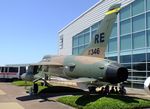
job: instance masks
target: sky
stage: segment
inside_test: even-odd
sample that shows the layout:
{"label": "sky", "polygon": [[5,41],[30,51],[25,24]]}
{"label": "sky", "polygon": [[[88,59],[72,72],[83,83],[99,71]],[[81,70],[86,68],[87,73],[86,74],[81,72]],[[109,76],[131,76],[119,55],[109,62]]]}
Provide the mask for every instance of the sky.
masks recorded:
{"label": "sky", "polygon": [[58,31],[80,15],[88,9],[99,1],[100,0],[0,0],[0,65],[13,64],[19,64],[32,63],[40,61],[44,55],[50,54],[54,55],[58,53]]}

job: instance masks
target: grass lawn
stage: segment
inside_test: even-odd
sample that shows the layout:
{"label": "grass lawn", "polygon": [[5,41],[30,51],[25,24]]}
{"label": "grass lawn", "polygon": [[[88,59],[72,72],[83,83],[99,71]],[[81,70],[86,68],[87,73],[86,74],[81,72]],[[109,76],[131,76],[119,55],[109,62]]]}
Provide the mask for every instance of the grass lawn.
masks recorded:
{"label": "grass lawn", "polygon": [[68,105],[72,106],[79,109],[142,109],[146,107],[150,107],[150,100],[146,100],[137,98],[130,97],[118,95],[110,95],[106,96],[98,95],[84,95],[82,96],[67,96],[58,98],[57,101],[61,102]]}
{"label": "grass lawn", "polygon": [[[18,80],[11,83],[14,85],[19,86],[31,86],[33,85],[33,82],[28,81],[27,80],[25,84],[25,81],[21,80]],[[46,86],[41,86],[41,82],[35,82],[38,84],[39,88],[38,94],[39,93],[48,93],[46,89],[48,89],[48,87]],[[28,87],[27,90],[28,92],[30,87]],[[50,84],[49,86],[51,86]],[[46,90],[46,91],[45,92],[45,90]]]}
{"label": "grass lawn", "polygon": [[[22,80],[18,80],[11,83],[14,85],[19,86],[32,86],[33,84],[34,83],[30,81],[26,81],[26,82]],[[41,86],[42,85],[41,82],[35,82],[39,85],[37,86]],[[51,86],[50,83],[49,86]]]}
{"label": "grass lawn", "polygon": [[22,80],[16,80],[18,81],[13,81],[12,84],[18,86],[32,86],[33,84],[33,82],[29,82],[29,81],[26,82]]}

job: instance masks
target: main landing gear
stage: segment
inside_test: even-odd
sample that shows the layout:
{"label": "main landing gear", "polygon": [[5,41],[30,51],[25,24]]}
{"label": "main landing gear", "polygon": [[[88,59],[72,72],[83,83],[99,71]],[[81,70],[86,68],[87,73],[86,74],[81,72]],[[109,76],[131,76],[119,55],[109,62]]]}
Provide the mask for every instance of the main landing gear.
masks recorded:
{"label": "main landing gear", "polygon": [[32,90],[33,94],[37,94],[39,89],[38,86],[37,82],[36,84],[35,82],[32,87]]}
{"label": "main landing gear", "polygon": [[103,87],[102,86],[98,92],[96,89],[98,87],[94,86],[90,86],[88,87],[90,95],[91,94],[99,94],[106,95],[113,94],[126,95],[126,90],[123,85],[119,87],[115,86],[111,86],[107,85]]}
{"label": "main landing gear", "polygon": [[33,84],[29,89],[29,93],[30,95],[34,95],[38,93],[39,89],[38,84],[37,83],[33,83]]}
{"label": "main landing gear", "polygon": [[89,93],[92,93],[90,94],[96,93],[96,88],[98,87],[94,86],[90,86],[89,88],[88,86]]}

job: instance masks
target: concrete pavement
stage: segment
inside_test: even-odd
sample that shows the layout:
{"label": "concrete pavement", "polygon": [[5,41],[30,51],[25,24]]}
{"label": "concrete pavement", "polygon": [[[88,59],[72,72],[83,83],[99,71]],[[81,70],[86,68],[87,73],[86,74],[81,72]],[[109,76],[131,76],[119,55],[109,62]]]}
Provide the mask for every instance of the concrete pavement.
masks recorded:
{"label": "concrete pavement", "polygon": [[130,88],[126,88],[127,92],[127,94],[128,96],[141,98],[150,100],[150,95],[147,94],[144,89],[138,89]]}
{"label": "concrete pavement", "polygon": [[0,107],[4,109],[73,109],[72,107],[65,105],[55,101],[55,96],[48,98],[50,99],[45,99],[44,97],[42,98],[43,97],[33,96],[28,96],[25,92],[25,91],[24,87],[20,87],[12,85],[10,84],[12,83],[1,83],[0,81]]}

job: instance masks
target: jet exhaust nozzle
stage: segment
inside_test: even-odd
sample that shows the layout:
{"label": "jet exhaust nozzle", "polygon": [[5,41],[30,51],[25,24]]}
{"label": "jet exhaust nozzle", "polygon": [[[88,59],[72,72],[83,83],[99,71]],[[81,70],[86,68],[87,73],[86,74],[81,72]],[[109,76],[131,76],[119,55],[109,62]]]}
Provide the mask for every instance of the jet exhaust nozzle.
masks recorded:
{"label": "jet exhaust nozzle", "polygon": [[144,84],[144,88],[147,93],[150,94],[150,77],[149,77],[145,80]]}
{"label": "jet exhaust nozzle", "polygon": [[127,68],[123,67],[122,67],[115,65],[111,64],[113,65],[109,65],[106,71],[105,77],[105,81],[110,82],[108,83],[114,84],[126,81],[128,77],[128,72]]}

